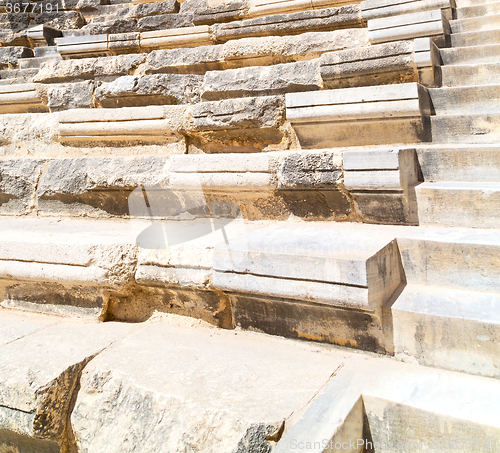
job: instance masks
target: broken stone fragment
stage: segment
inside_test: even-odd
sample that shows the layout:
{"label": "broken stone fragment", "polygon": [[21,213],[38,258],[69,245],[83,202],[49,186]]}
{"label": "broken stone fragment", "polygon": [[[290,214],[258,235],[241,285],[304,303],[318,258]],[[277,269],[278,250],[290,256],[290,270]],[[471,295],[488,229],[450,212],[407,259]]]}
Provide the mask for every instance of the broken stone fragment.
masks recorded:
{"label": "broken stone fragment", "polygon": [[139,19],[137,23],[137,30],[142,32],[169,29],[173,29],[193,26],[193,15],[189,14],[179,14],[167,14],[143,17]]}
{"label": "broken stone fragment", "polygon": [[43,24],[61,30],[80,29],[86,24],[85,19],[81,12],[77,11],[61,11],[57,13],[55,12],[47,12],[37,15],[34,19],[34,23],[39,24]]}
{"label": "broken stone fragment", "polygon": [[33,79],[34,82],[51,83],[75,81],[92,79],[109,81],[128,74],[139,66],[145,59],[145,54],[132,54],[128,55],[124,55],[94,58],[89,58],[74,60],[50,61],[43,64],[39,72]]}
{"label": "broken stone fragment", "polygon": [[170,14],[178,13],[180,5],[176,0],[166,0],[162,1],[158,1],[151,3],[142,3],[135,5],[130,9],[126,15],[127,18],[140,18],[150,16]]}
{"label": "broken stone fragment", "polygon": [[197,10],[194,19],[195,25],[211,25],[217,23],[231,22],[232,21],[244,18],[248,12],[249,8],[249,4],[244,1],[237,1],[204,9]]}
{"label": "broken stone fragment", "polygon": [[323,84],[319,72],[319,60],[308,62],[301,62],[260,67],[259,66],[221,71],[210,71],[205,74],[202,92],[202,100],[208,100],[254,96],[261,96],[283,94],[288,92],[311,91],[323,89]]}
{"label": "broken stone fragment", "polygon": [[33,52],[31,48],[20,46],[11,46],[7,47],[0,47],[0,69],[12,68],[18,65],[18,59],[24,58],[28,58],[33,57]]}
{"label": "broken stone fragment", "polygon": [[36,84],[37,91],[42,100],[49,108],[51,112],[76,108],[89,108],[93,107],[93,96],[95,84],[91,81],[86,81],[84,82],[57,84]]}
{"label": "broken stone fragment", "polygon": [[26,214],[32,205],[34,200],[36,184],[41,174],[45,159],[7,159],[5,160],[0,160],[0,214]]}
{"label": "broken stone fragment", "polygon": [[102,84],[96,89],[95,97],[101,107],[105,108],[110,107],[119,107],[151,105],[174,104],[185,104],[198,102],[201,85],[204,77],[196,75],[158,74],[156,75],[128,76],[123,76],[111,82]]}

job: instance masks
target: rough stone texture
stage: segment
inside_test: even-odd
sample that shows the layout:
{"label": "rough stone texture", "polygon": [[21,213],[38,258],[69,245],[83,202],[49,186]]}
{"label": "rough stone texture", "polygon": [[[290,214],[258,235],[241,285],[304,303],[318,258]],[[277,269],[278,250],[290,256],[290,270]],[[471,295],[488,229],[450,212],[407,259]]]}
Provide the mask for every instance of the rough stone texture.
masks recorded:
{"label": "rough stone texture", "polygon": [[94,105],[93,96],[95,84],[91,81],[51,85],[38,85],[37,90],[44,103],[48,106],[51,112],[76,108],[90,108]]}
{"label": "rough stone texture", "polygon": [[7,48],[11,46],[30,47],[32,44],[28,38],[26,30],[20,30],[22,31],[8,33],[5,35],[0,35],[0,44],[1,48]]}
{"label": "rough stone texture", "polygon": [[[70,412],[71,403],[81,371],[88,362],[110,344],[133,330],[135,326],[123,324],[59,323],[44,325],[41,319],[39,330],[17,340],[0,346],[0,373],[2,377],[0,385],[0,445],[9,439],[4,430],[12,431],[22,435],[53,442],[52,451],[59,451],[70,446],[72,442],[68,417]],[[50,446],[42,442],[40,447]],[[41,451],[27,449],[23,451]],[[51,346],[47,344],[49,338]]]}
{"label": "rough stone texture", "polygon": [[10,46],[8,47],[0,47],[0,69],[6,69],[4,68],[15,67],[18,63],[19,58],[26,58],[33,57],[33,50],[27,47],[17,46]]}
{"label": "rough stone texture", "polygon": [[43,64],[39,72],[33,79],[34,82],[51,83],[74,81],[93,79],[100,80],[113,80],[123,75],[127,75],[141,64],[145,59],[145,55],[142,54],[132,55],[125,55],[96,58],[88,58],[76,60],[50,61]]}
{"label": "rough stone texture", "polygon": [[282,97],[276,96],[242,98],[200,103],[192,105],[188,109],[185,127],[188,133],[192,138],[190,145],[208,152],[256,152],[270,146],[282,145],[286,139],[284,132],[280,129],[284,121],[284,101]]}
{"label": "rough stone texture", "polygon": [[204,9],[197,10],[194,19],[195,25],[210,25],[216,23],[220,23],[229,22],[240,19],[243,19],[248,12],[250,5],[245,1],[233,1],[233,2]]}
{"label": "rough stone texture", "polygon": [[[82,375],[82,384],[71,420],[79,449],[89,453],[105,451],[126,453],[142,449],[150,451],[167,452],[194,449],[208,453],[269,453],[274,443],[271,438],[279,439],[283,422],[287,424],[293,412],[302,410],[340,363],[339,356],[323,348],[319,349],[306,345],[295,347],[281,340],[250,333],[221,331],[199,326],[166,326],[152,321],[142,330],[91,361]],[[149,348],[150,344],[157,344],[155,350]]]}
{"label": "rough stone texture", "polygon": [[290,153],[284,157],[278,169],[278,189],[310,188],[329,187],[335,186],[341,183],[343,174],[342,169],[342,156],[337,153],[325,151],[319,152],[314,152],[304,152]]}
{"label": "rough stone texture", "polygon": [[203,79],[201,76],[193,75],[160,74],[156,75],[128,76],[121,77],[112,82],[102,84],[96,89],[95,97],[101,107],[120,107],[150,105],[171,104],[186,104],[198,102],[200,95],[200,90]]}
{"label": "rough stone texture", "polygon": [[202,100],[212,100],[253,96],[261,96],[283,94],[288,92],[309,91],[319,90],[324,86],[319,73],[319,60],[310,62],[301,62],[263,67],[253,67],[220,71],[209,71],[205,75],[202,91]]}
{"label": "rough stone texture", "polygon": [[296,13],[284,15],[277,15],[232,22],[225,24],[217,24],[212,27],[217,41],[222,42],[240,37],[264,36],[273,35],[294,34],[312,30],[319,31],[333,30],[341,28],[362,27],[361,12],[359,5],[350,5],[337,8],[330,8]]}
{"label": "rough stone texture", "polygon": [[91,35],[110,34],[124,33],[128,33],[138,31],[137,20],[133,18],[118,18],[103,22],[93,22],[85,26],[81,28]]}
{"label": "rough stone texture", "polygon": [[41,159],[22,159],[18,160],[0,160],[0,214],[26,214],[33,206],[36,185],[41,174],[45,161]]}
{"label": "rough stone texture", "polygon": [[137,29],[142,32],[149,31],[153,31],[165,29],[171,29],[194,26],[192,14],[185,14],[179,13],[177,14],[168,14],[152,16],[149,16],[138,19],[137,25]]}
{"label": "rough stone texture", "polygon": [[320,59],[321,65],[321,76],[327,88],[344,88],[352,86],[380,85],[390,83],[400,83],[413,82],[418,80],[413,46],[412,42],[401,41],[397,42],[366,47],[367,48],[351,49],[323,54]]}
{"label": "rough stone texture", "polygon": [[190,49],[173,49],[155,50],[148,54],[143,70],[147,73],[203,73],[209,70],[218,70],[248,66],[283,63],[312,59],[320,56],[323,52],[366,45],[368,44],[368,35],[366,29],[337,30],[329,32],[311,32],[296,36],[279,36],[244,38],[218,45],[202,46]]}
{"label": "rough stone texture", "polygon": [[163,15],[167,14],[178,13],[180,5],[176,0],[168,0],[164,1],[158,1],[151,3],[144,3],[135,5],[130,9],[126,15],[126,17],[131,18],[140,18],[148,16]]}
{"label": "rough stone texture", "polygon": [[82,28],[86,24],[85,19],[81,12],[77,11],[62,11],[58,13],[45,13],[37,15],[34,19],[35,24],[43,24],[62,30],[78,29]]}
{"label": "rough stone texture", "polygon": [[235,128],[245,129],[250,128],[276,128],[280,126],[284,119],[284,111],[283,98],[278,96],[262,97],[244,98],[210,102],[205,102],[194,105],[189,108],[190,121],[187,126],[188,130],[196,131],[221,130]]}
{"label": "rough stone texture", "polygon": [[158,187],[165,186],[168,182],[167,164],[168,157],[115,157],[60,159],[50,161],[47,168],[40,181],[38,189],[38,209],[43,212],[71,214],[102,215],[127,215],[129,210],[128,201],[130,194],[137,186]]}

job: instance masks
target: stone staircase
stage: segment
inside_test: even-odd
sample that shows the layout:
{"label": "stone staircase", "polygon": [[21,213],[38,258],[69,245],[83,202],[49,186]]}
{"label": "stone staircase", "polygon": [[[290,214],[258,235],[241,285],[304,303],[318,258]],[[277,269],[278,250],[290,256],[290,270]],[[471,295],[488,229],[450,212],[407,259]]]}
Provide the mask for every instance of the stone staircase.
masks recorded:
{"label": "stone staircase", "polygon": [[498,2],[463,0],[368,0],[358,3],[343,0],[218,2],[213,0],[130,2],[91,0],[61,3],[60,15],[44,22],[38,15],[15,19],[0,10],[0,226],[0,452],[166,452],[199,451],[209,453],[385,451],[402,442],[401,450],[495,451],[499,448],[500,350],[500,187]]}

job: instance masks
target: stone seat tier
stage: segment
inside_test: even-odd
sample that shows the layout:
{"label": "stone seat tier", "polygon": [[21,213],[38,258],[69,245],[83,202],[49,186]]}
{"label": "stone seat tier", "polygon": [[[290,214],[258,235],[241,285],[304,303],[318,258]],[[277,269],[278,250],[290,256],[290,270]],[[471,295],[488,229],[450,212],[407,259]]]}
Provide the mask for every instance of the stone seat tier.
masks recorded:
{"label": "stone seat tier", "polygon": [[[403,227],[345,223],[297,222],[252,222],[219,218],[192,221],[102,220],[10,218],[1,221],[2,233],[0,265],[4,307],[133,321],[147,319],[155,309],[195,317],[226,328],[236,325],[248,329],[258,329],[273,334],[328,342],[379,352],[405,349],[404,343],[392,337],[391,307],[405,284],[447,287],[451,290],[499,293],[498,262],[500,242],[497,230]],[[471,303],[469,313],[461,312],[459,316],[474,323],[477,318]],[[431,333],[421,339],[430,348],[436,347]],[[462,348],[475,348],[469,337]],[[497,360],[493,354],[483,359],[488,362]],[[466,372],[482,373],[471,365]],[[490,345],[498,345],[497,338]],[[490,346],[483,352],[493,351]]]}
{"label": "stone seat tier", "polygon": [[[420,431],[411,430],[411,442],[426,444],[440,437],[436,426],[448,422],[457,432],[450,430],[450,435],[481,439],[498,438],[499,425],[494,415],[498,403],[498,380],[429,368],[371,354],[353,353],[326,345],[303,343],[252,332],[219,330],[196,320],[173,315],[156,316],[148,322],[139,324],[99,323],[36,314],[18,313],[2,309],[0,313],[0,368],[3,378],[0,384],[2,397],[0,443],[9,446],[22,445],[31,451],[58,452],[68,446],[93,451],[113,450],[127,452],[143,448],[144,444],[159,451],[175,451],[194,446],[207,453],[233,453],[239,446],[252,445],[250,452],[273,448],[279,452],[288,452],[303,444],[318,442],[316,438],[346,442],[345,430],[363,442],[363,427],[369,426],[372,441],[380,443],[410,438],[404,424],[396,424],[398,431],[380,424],[381,411],[397,418],[403,410],[406,419],[419,421]],[[150,408],[138,414],[137,407]]]}

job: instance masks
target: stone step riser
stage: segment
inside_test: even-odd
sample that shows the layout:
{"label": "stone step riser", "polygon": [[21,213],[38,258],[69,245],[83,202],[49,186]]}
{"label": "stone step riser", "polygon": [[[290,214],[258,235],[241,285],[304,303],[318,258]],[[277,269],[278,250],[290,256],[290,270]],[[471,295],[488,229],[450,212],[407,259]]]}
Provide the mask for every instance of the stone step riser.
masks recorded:
{"label": "stone step riser", "polygon": [[440,52],[443,64],[448,65],[470,63],[491,63],[500,62],[500,44],[498,45],[488,45],[468,47],[459,48],[441,49]]}
{"label": "stone step riser", "polygon": [[452,46],[455,47],[473,46],[490,45],[500,44],[500,30],[489,30],[491,31],[478,32],[464,33],[452,34],[450,37]]}
{"label": "stone step riser", "polygon": [[500,139],[500,114],[492,113],[493,114],[461,116],[435,116],[431,117],[431,122],[433,142],[438,143],[473,144],[486,144],[497,143]]}
{"label": "stone step riser", "polygon": [[480,147],[482,146],[469,147],[465,146],[434,148],[430,147],[417,149],[418,160],[424,181],[429,182],[442,182],[446,181],[467,182],[500,182],[500,147],[496,146]]}
{"label": "stone step riser", "polygon": [[456,19],[462,19],[478,17],[490,15],[500,14],[500,2],[493,3],[487,4],[482,5],[459,8],[456,9]]}
{"label": "stone step riser", "polygon": [[470,86],[491,85],[500,84],[500,63],[486,63],[482,64],[461,65],[451,66],[442,66],[442,85],[447,87]]}
{"label": "stone step riser", "polygon": [[429,225],[452,226],[474,228],[496,228],[500,221],[500,214],[498,208],[500,204],[500,183],[462,183],[425,183],[416,187],[416,192],[420,224]]}
{"label": "stone step riser", "polygon": [[500,85],[486,85],[488,86],[462,87],[453,87],[433,88],[429,89],[429,94],[431,98],[432,104],[436,115],[449,114],[477,114],[500,113]]}
{"label": "stone step riser", "polygon": [[464,33],[471,32],[492,30],[496,30],[500,28],[500,15],[494,15],[490,16],[476,18],[466,19],[459,19],[450,21],[451,33]]}

